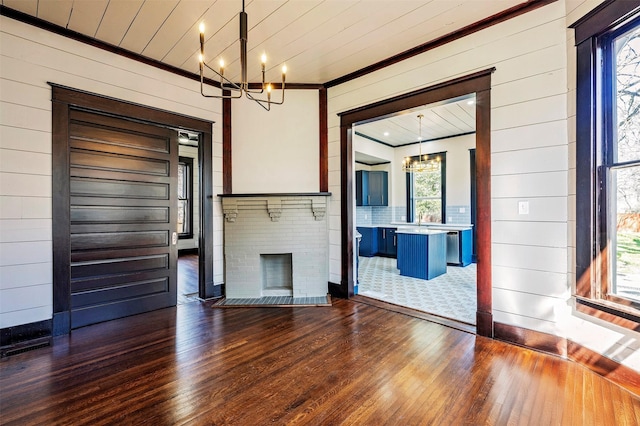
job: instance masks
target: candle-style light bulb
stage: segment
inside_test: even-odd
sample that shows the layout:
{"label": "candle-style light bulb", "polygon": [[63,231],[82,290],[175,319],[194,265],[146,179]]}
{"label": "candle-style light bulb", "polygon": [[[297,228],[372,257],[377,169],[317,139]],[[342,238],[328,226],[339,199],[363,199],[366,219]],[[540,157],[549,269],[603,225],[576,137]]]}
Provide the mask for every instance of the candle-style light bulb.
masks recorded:
{"label": "candle-style light bulb", "polygon": [[262,64],[266,64],[267,58],[266,54],[264,52],[261,56],[261,60]]}
{"label": "candle-style light bulb", "polygon": [[269,82],[269,84],[267,84],[267,98],[268,102],[270,102],[271,96],[272,86]]}
{"label": "candle-style light bulb", "polygon": [[203,22],[201,22],[199,26],[200,36],[199,34],[200,48],[200,55],[203,56],[204,56],[204,31],[205,27]]}
{"label": "candle-style light bulb", "polygon": [[204,58],[202,54],[199,54],[199,62],[202,63],[204,62]]}
{"label": "candle-style light bulb", "polygon": [[220,59],[219,62],[220,74],[224,74],[224,69],[225,63],[223,59]]}
{"label": "candle-style light bulb", "polygon": [[284,65],[282,67],[282,81],[284,84],[286,77],[287,67],[288,66]]}

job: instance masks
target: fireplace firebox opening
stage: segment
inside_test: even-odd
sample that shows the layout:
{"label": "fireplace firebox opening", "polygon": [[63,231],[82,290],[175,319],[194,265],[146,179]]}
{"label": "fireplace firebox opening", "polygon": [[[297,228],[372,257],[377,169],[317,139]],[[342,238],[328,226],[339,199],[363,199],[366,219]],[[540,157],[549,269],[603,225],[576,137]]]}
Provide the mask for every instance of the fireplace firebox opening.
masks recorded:
{"label": "fireplace firebox opening", "polygon": [[260,259],[262,275],[262,282],[263,296],[293,296],[293,284],[292,253],[284,253],[282,254],[261,254]]}

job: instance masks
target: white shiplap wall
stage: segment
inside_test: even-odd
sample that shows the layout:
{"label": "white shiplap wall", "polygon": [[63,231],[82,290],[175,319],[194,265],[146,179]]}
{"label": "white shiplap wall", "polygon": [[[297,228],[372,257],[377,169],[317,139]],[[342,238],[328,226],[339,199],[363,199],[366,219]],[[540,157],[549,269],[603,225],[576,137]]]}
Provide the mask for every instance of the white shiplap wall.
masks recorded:
{"label": "white shiplap wall", "polygon": [[[53,188],[51,180],[51,91],[47,81],[161,109],[221,123],[221,103],[201,98],[198,83],[36,28],[1,16],[0,21],[0,300],[0,328],[4,328],[52,318],[52,263],[51,200]],[[220,202],[214,202],[214,209],[214,246],[215,283],[223,281],[222,218]],[[213,125],[214,192],[219,193],[222,187],[222,166],[221,125]]]}
{"label": "white shiplap wall", "polygon": [[[286,99],[284,105],[273,105],[270,111],[266,111],[254,102],[243,98],[232,101],[232,143],[233,147],[232,164],[232,193],[299,193],[319,191],[319,125],[318,121],[319,107],[318,90],[306,89],[304,90],[286,90]],[[280,94],[276,91],[273,99],[280,100]]]}
{"label": "white shiplap wall", "polygon": [[[502,246],[514,246],[524,252],[543,252],[546,257],[546,243],[539,247],[526,241],[511,245],[495,238],[497,221],[508,221],[499,212],[517,211],[517,202],[522,196],[534,203],[548,204],[547,200],[556,196],[567,197],[566,165],[550,166],[538,150],[535,139],[523,146],[520,141],[530,139],[526,136],[533,127],[543,136],[547,145],[562,157],[566,158],[566,60],[564,6],[558,2],[505,22],[349,83],[329,89],[330,167],[338,176],[330,175],[330,190],[335,194],[339,188],[339,122],[336,113],[491,67],[497,67],[492,77],[492,121],[493,171],[492,190],[494,201],[502,203],[502,209],[494,205],[494,266],[516,266],[506,278],[501,278],[501,271],[494,271],[494,314],[498,322],[507,315],[521,316],[511,302],[513,290],[509,285],[520,277],[524,265],[513,265],[501,255]],[[332,281],[339,282],[339,240],[332,240]],[[536,328],[554,332],[553,319],[548,318],[536,320]],[[520,217],[511,218],[521,223],[532,221],[544,227],[546,223]],[[541,294],[548,306],[557,303],[557,298]],[[339,202],[332,201],[332,214],[339,214]],[[526,157],[526,174],[518,168]],[[566,215],[556,218],[561,223],[566,221]],[[518,325],[530,324],[523,317]],[[562,294],[569,293],[566,284]],[[566,257],[566,241],[564,251],[560,255]],[[532,205],[532,215],[538,211]],[[521,181],[517,187],[511,183]],[[512,164],[511,168],[500,163]]]}
{"label": "white shiplap wall", "polygon": [[[575,244],[575,122],[573,118],[575,107],[575,51],[572,31],[566,27],[596,6],[600,1],[567,1],[561,0],[353,81],[329,89],[329,189],[333,194],[330,215],[330,281],[340,283],[340,139],[338,113],[491,67],[497,68],[492,77],[492,231],[493,313],[495,321],[569,338],[640,371],[640,353],[636,336],[603,322],[581,316],[572,309],[572,285],[575,281],[573,253]],[[530,214],[518,215],[519,200],[529,200]]]}

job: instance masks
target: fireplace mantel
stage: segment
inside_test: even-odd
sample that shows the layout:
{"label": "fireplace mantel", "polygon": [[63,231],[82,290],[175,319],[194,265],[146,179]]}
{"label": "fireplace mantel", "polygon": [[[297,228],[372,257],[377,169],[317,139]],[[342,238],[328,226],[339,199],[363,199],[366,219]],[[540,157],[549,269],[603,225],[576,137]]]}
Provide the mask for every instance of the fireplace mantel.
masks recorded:
{"label": "fireplace mantel", "polygon": [[292,208],[299,208],[304,205],[309,206],[314,216],[315,220],[322,220],[326,214],[327,208],[327,199],[332,194],[328,192],[321,192],[317,193],[267,193],[245,194],[218,194],[222,199],[223,212],[226,222],[235,222],[237,218],[239,208],[250,210],[266,210],[273,222],[279,221],[282,214],[283,209]]}
{"label": "fireplace mantel", "polygon": [[248,193],[226,194],[218,194],[219,197],[224,198],[250,198],[273,197],[296,197],[319,196],[330,196],[333,194],[330,192],[310,192],[308,193]]}

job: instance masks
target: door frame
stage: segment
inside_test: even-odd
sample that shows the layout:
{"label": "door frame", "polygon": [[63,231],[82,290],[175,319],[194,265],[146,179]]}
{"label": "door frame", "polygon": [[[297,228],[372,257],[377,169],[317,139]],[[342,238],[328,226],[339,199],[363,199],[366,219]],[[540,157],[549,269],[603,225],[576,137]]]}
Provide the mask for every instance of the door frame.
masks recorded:
{"label": "door frame", "polygon": [[340,118],[341,224],[341,284],[329,284],[331,294],[339,297],[350,298],[354,296],[353,245],[354,226],[353,222],[354,212],[353,170],[354,166],[352,135],[352,124],[371,121],[380,117],[393,115],[405,110],[470,94],[476,94],[476,119],[477,213],[476,220],[478,261],[477,262],[477,298],[476,329],[478,335],[493,337],[491,262],[491,77],[496,68],[490,68],[475,73],[350,110],[337,114]]}
{"label": "door frame", "polygon": [[477,207],[476,208],[477,201],[476,178],[476,148],[471,148],[473,149],[469,149],[470,171],[470,195],[471,205],[470,209],[471,223],[473,225],[472,238],[473,242],[472,247],[472,262],[477,264],[477,229],[475,225],[476,221]]}
{"label": "door frame", "polygon": [[200,174],[200,207],[199,296],[204,299],[210,298],[221,292],[219,286],[214,286],[213,271],[213,207],[212,154],[212,122],[80,90],[49,82],[52,90],[52,223],[53,277],[53,335],[69,334],[71,327],[70,246],[70,220],[69,203],[70,199],[68,142],[69,138],[69,108],[76,108],[120,118],[177,130],[189,130],[200,134],[199,154]]}

